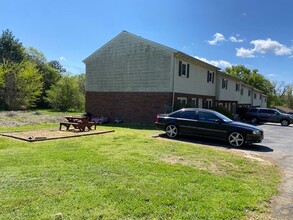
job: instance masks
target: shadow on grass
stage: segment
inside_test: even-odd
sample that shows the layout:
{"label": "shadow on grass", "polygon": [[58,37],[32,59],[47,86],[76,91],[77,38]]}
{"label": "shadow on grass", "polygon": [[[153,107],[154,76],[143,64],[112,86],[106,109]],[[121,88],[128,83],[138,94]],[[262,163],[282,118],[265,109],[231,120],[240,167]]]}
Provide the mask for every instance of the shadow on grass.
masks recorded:
{"label": "shadow on grass", "polygon": [[229,145],[224,141],[211,139],[198,137],[181,135],[175,139],[169,139],[165,133],[164,134],[160,134],[159,137],[162,138],[171,140],[180,141],[188,143],[199,144],[203,145],[216,147],[228,149],[234,149],[250,151],[261,152],[272,152],[273,150],[272,148],[259,144],[255,144],[245,145],[241,147],[234,147]]}

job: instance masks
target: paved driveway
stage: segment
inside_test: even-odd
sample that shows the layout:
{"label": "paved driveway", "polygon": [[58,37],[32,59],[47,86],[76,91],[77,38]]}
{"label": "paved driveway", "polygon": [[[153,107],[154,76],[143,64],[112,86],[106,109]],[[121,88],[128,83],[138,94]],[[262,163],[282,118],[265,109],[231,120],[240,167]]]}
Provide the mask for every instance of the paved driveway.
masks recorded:
{"label": "paved driveway", "polygon": [[255,145],[252,146],[252,149],[260,149],[252,151],[244,150],[247,153],[256,153],[273,159],[280,165],[283,170],[284,178],[281,188],[281,194],[273,199],[272,204],[272,219],[293,219],[293,125],[288,127],[284,127],[278,124],[268,123],[259,126],[264,129],[265,138],[261,144]]}

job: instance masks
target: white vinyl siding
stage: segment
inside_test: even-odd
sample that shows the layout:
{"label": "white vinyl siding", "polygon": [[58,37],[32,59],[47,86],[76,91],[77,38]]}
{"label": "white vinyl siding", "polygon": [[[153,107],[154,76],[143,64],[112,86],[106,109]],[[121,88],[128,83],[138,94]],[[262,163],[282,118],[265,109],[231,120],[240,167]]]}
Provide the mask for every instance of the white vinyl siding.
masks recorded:
{"label": "white vinyl siding", "polygon": [[179,93],[194,94],[198,95],[215,96],[216,88],[215,83],[208,83],[207,80],[207,73],[209,70],[203,67],[196,65],[192,63],[189,64],[189,78],[185,77],[179,76],[178,72],[180,63],[176,58],[175,67],[175,78],[174,87],[175,91]]}
{"label": "white vinyl siding", "polygon": [[252,105],[252,95],[251,88],[246,86],[246,85],[241,84],[240,95],[239,102],[238,102],[239,104]]}
{"label": "white vinyl siding", "polygon": [[219,74],[219,75],[217,78],[217,99],[223,101],[239,101],[240,97],[240,83],[234,79],[232,78],[227,78]]}
{"label": "white vinyl siding", "polygon": [[86,91],[108,92],[127,92],[131,91],[138,92],[172,92],[172,62],[173,52],[169,50],[133,36],[123,32],[100,49],[88,59],[85,61],[86,65]]}

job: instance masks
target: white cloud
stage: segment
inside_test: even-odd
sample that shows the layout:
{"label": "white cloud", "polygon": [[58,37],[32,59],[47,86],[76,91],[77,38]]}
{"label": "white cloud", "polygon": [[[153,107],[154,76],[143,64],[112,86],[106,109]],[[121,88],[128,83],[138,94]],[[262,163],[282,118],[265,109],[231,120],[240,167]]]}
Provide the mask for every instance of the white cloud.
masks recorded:
{"label": "white cloud", "polygon": [[253,52],[251,49],[246,49],[242,47],[240,48],[236,48],[236,56],[246,58],[250,58],[254,57]]}
{"label": "white cloud", "polygon": [[60,59],[62,61],[66,61],[67,59],[65,57],[61,56]]}
{"label": "white cloud", "polygon": [[293,52],[293,48],[290,48],[276,41],[272,40],[269,38],[265,40],[261,39],[251,41],[250,44],[254,45],[254,48],[250,49],[240,48],[236,48],[236,56],[243,57],[255,57],[255,55],[256,53],[261,54],[272,53],[278,56],[285,55],[291,55]]}
{"label": "white cloud", "polygon": [[278,75],[271,73],[273,74],[268,74],[269,77],[276,77]]}
{"label": "white cloud", "polygon": [[230,36],[229,39],[231,42],[239,43],[244,41],[244,40],[239,38],[239,35],[235,35],[237,36]]}
{"label": "white cloud", "polygon": [[254,40],[250,43],[254,45],[254,48],[251,50],[254,52],[264,54],[271,52],[275,54],[276,55],[291,55],[292,53],[292,49],[285,46],[276,41],[274,41],[269,38],[265,40]]}
{"label": "white cloud", "polygon": [[215,33],[213,37],[213,40],[207,41],[210,45],[215,45],[226,40],[223,34],[219,33]]}
{"label": "white cloud", "polygon": [[227,61],[223,60],[217,60],[219,61],[212,60],[208,60],[208,59],[196,56],[193,56],[196,58],[202,61],[210,64],[222,69],[225,69],[226,67],[230,67],[233,65]]}

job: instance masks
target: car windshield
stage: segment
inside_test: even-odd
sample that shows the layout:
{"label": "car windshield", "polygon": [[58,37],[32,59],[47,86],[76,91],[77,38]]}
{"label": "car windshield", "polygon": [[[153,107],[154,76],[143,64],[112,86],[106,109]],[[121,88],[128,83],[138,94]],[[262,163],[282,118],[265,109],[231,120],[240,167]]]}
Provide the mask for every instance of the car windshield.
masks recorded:
{"label": "car windshield", "polygon": [[221,114],[222,113],[215,112],[215,113],[217,116],[218,117],[222,120],[227,123],[231,122],[233,121],[229,118]]}

